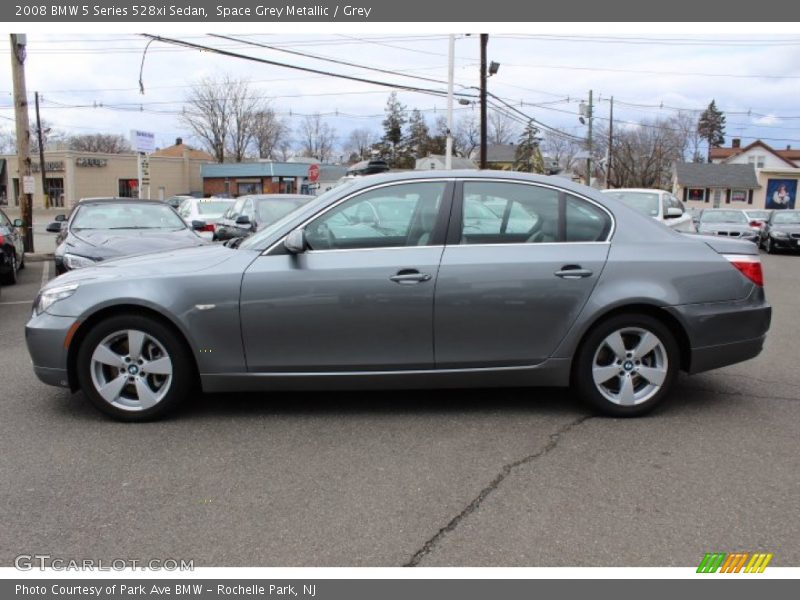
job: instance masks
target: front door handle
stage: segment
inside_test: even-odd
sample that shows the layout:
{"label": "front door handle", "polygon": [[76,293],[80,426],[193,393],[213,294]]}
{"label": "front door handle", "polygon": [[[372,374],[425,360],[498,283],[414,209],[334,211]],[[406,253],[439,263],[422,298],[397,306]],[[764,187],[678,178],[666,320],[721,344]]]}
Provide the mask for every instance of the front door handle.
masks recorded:
{"label": "front door handle", "polygon": [[404,269],[399,271],[394,275],[389,278],[392,281],[399,284],[414,284],[428,281],[432,278],[430,274],[424,273],[420,273],[419,271],[412,269]]}
{"label": "front door handle", "polygon": [[579,265],[566,265],[554,273],[555,276],[565,279],[578,279],[590,277],[593,275],[593,271],[583,268]]}

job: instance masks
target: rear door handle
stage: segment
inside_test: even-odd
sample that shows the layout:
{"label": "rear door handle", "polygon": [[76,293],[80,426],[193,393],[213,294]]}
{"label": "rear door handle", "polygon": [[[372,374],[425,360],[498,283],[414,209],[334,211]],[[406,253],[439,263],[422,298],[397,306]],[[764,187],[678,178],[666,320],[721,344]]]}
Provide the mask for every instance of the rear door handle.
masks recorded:
{"label": "rear door handle", "polygon": [[404,269],[399,271],[388,279],[399,284],[414,284],[428,281],[432,278],[430,274],[424,273],[420,273],[419,271],[412,269]]}
{"label": "rear door handle", "polygon": [[561,270],[554,272],[555,276],[565,279],[578,279],[590,277],[593,275],[593,271],[583,268],[579,265],[564,265]]}

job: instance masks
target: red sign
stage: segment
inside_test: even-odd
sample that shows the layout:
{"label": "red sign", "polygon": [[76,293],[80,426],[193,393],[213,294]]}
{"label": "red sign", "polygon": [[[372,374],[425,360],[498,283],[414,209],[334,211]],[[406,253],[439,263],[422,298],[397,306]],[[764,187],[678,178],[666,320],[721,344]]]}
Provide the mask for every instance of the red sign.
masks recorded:
{"label": "red sign", "polygon": [[318,181],[320,173],[320,168],[319,164],[311,164],[308,169],[308,178],[310,182],[314,183]]}

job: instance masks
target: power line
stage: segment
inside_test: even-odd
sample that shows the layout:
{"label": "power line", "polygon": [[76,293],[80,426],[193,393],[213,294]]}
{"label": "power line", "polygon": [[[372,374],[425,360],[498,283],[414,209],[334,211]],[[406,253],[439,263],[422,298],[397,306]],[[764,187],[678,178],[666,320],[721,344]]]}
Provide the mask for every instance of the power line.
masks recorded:
{"label": "power line", "polygon": [[612,44],[649,45],[682,46],[750,47],[796,46],[800,44],[800,38],[772,39],[744,39],[684,38],[639,37],[631,36],[588,36],[553,34],[532,34],[528,35],[512,34],[499,34],[495,36],[504,39],[517,39],[535,41],[554,41],[588,43]]}

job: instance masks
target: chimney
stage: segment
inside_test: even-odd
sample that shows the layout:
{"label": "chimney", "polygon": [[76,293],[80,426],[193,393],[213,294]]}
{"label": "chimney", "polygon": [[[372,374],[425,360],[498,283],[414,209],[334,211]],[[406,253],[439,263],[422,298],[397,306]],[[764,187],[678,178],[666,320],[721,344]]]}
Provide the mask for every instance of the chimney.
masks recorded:
{"label": "chimney", "polygon": [[732,141],[732,148],[740,148],[741,146],[741,139],[739,138],[733,138]]}
{"label": "chimney", "polygon": [[177,137],[175,143],[175,145],[182,145],[183,143],[183,141],[181,137]]}
{"label": "chimney", "polygon": [[787,151],[790,151],[792,149],[791,145],[787,145],[786,148]]}

